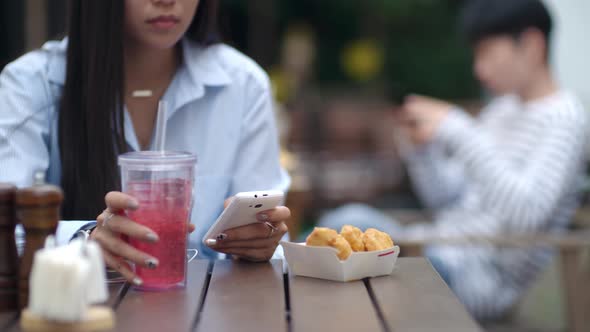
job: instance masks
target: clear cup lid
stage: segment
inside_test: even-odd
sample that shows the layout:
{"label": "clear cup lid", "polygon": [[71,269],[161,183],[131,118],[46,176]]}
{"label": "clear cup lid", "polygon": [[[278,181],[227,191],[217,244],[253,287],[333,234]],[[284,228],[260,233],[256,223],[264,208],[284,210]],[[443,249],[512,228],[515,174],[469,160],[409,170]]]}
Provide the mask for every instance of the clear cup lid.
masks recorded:
{"label": "clear cup lid", "polygon": [[124,167],[129,167],[137,169],[148,169],[166,167],[164,168],[187,167],[191,167],[195,165],[197,161],[197,157],[190,153],[185,152],[163,151],[139,151],[137,152],[130,152],[123,154],[118,157],[118,165]]}

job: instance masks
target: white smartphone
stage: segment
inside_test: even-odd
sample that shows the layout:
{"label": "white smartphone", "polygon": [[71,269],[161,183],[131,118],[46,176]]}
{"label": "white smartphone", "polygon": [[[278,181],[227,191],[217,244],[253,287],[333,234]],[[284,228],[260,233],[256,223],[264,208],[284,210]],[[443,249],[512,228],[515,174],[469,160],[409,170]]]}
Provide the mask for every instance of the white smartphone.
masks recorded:
{"label": "white smartphone", "polygon": [[273,209],[282,204],[284,199],[284,194],[280,191],[254,191],[252,192],[241,192],[234,196],[233,199],[210,228],[202,239],[203,243],[209,239],[215,239],[217,235],[226,230],[259,222],[256,215],[260,212]]}

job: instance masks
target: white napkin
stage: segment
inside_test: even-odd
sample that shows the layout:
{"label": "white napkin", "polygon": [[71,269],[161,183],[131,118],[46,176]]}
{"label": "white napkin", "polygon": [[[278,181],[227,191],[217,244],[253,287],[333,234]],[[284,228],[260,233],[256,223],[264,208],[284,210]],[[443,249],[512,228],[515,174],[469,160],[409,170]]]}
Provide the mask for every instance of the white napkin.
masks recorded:
{"label": "white napkin", "polygon": [[108,292],[106,278],[106,270],[101,250],[98,244],[92,241],[89,241],[86,248],[88,257],[90,264],[90,273],[87,288],[87,298],[88,304],[102,303],[108,300]]}
{"label": "white napkin", "polygon": [[38,251],[35,255],[30,279],[29,309],[32,313],[51,320],[69,322],[85,320],[87,305],[106,301],[108,297],[104,264],[99,246],[95,243],[90,241],[86,243],[82,240],[77,240],[65,246],[56,247],[54,237],[48,237],[45,248]]}

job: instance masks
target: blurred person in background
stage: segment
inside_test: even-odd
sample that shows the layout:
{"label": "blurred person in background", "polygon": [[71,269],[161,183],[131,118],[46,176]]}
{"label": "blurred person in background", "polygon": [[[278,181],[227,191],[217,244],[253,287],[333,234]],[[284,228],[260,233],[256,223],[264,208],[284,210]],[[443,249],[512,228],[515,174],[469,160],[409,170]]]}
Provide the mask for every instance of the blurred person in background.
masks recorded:
{"label": "blurred person in background", "polygon": [[259,223],[231,230],[217,236],[217,242],[209,247],[202,245],[201,238],[224,208],[224,200],[238,192],[271,189],[286,191],[291,180],[280,166],[278,137],[272,109],[272,96],[268,76],[253,60],[221,42],[216,27],[218,0],[71,0],[68,37],[61,41],[53,41],[7,65],[0,75],[0,181],[14,183],[20,187],[31,185],[35,171],[44,172],[47,182],[63,187],[65,199],[58,231],[58,238],[69,239],[73,233],[84,234],[100,243],[107,264],[135,284],[142,284],[126,261],[150,268],[157,268],[158,259],[132,247],[121,239],[122,235],[149,243],[158,242],[158,236],[152,230],[125,217],[123,210],[138,208],[138,201],[121,192],[117,156],[124,152],[154,149],[153,136],[158,102],[162,100],[168,103],[166,150],[191,152],[199,158],[190,230],[196,230],[190,237],[190,246],[206,257],[214,257],[219,252],[250,261],[268,261],[288,228],[284,222],[291,213],[285,206],[258,213]]}
{"label": "blurred person in background", "polygon": [[[348,223],[362,228],[376,227],[392,233],[393,238],[424,239],[431,237],[460,238],[474,236],[478,237],[559,232],[564,232],[579,202],[579,186],[583,175],[588,145],[588,117],[579,100],[556,83],[549,66],[549,42],[552,29],[552,20],[547,9],[540,0],[472,0],[467,2],[462,15],[462,28],[474,51],[474,73],[494,97],[476,119],[458,107],[444,101],[421,96],[409,96],[396,115],[395,123],[400,134],[400,149],[408,167],[414,188],[427,208],[435,212],[434,223],[403,226],[371,207],[356,205],[346,206],[324,216],[319,225],[336,228]],[[429,246],[425,253],[437,270],[473,315],[480,320],[497,320],[508,312],[549,262],[553,254],[551,249],[519,250],[487,246],[475,247]]]}

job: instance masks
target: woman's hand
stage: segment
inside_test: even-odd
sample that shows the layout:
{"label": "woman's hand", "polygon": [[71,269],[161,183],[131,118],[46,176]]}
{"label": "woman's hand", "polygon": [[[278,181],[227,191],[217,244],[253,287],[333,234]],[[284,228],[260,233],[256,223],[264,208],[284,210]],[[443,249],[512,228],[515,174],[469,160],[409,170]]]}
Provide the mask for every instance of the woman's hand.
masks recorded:
{"label": "woman's hand", "polygon": [[[227,230],[223,233],[218,235],[216,240],[207,245],[218,252],[232,255],[237,258],[255,262],[262,262],[270,260],[274,253],[283,235],[287,233],[288,229],[285,222],[290,216],[290,210],[286,207],[282,206],[274,209],[261,212],[257,214],[257,218],[261,222]],[[229,200],[227,200],[225,206],[227,207]]]}
{"label": "woman's hand", "polygon": [[[147,268],[156,269],[159,263],[156,258],[136,249],[123,240],[121,235],[148,243],[155,243],[159,241],[158,235],[150,229],[127,218],[124,214],[124,210],[136,210],[139,206],[138,202],[131,196],[118,192],[110,192],[105,197],[107,209],[97,217],[97,226],[91,233],[90,238],[98,242],[102,249],[104,259],[106,264],[111,268],[119,272],[129,281],[137,285],[141,285],[142,280],[133,273],[128,261]],[[194,231],[195,226],[189,223],[188,232]]]}

